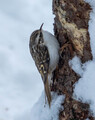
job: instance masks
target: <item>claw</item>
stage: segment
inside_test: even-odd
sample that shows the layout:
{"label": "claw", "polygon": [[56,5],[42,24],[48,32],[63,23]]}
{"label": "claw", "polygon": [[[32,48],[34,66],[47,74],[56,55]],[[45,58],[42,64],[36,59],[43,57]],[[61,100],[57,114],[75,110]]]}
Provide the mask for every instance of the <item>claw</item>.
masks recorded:
{"label": "claw", "polygon": [[60,49],[59,53],[62,58],[62,53],[66,47],[68,47],[70,44],[67,43],[63,45]]}
{"label": "claw", "polygon": [[63,45],[60,49],[61,52],[63,52],[65,48],[69,46],[69,44],[67,43]]}
{"label": "claw", "polygon": [[66,43],[61,47],[59,52],[61,57],[62,57],[62,53],[66,47],[68,47],[72,56],[74,53],[73,49],[72,48],[71,44],[67,43]]}

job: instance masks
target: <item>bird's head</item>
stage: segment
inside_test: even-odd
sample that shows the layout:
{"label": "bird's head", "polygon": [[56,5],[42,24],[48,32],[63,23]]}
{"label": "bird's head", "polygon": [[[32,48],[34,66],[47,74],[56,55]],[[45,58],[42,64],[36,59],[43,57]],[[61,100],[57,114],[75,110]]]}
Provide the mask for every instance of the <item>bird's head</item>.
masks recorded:
{"label": "bird's head", "polygon": [[35,45],[37,45],[43,43],[43,35],[42,31],[43,23],[40,27],[40,29],[36,30],[33,32],[32,33],[30,37],[30,44],[34,46]]}

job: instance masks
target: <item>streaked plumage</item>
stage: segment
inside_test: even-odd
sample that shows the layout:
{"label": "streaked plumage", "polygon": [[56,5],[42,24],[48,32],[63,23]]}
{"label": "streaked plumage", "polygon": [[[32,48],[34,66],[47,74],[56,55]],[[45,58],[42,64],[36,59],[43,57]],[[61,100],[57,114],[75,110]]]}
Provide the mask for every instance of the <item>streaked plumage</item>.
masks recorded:
{"label": "streaked plumage", "polygon": [[50,85],[49,87],[50,80],[48,80],[49,77],[48,76],[53,72],[56,67],[58,63],[59,57],[59,52],[58,54],[59,48],[59,44],[56,38],[50,33],[46,31],[42,30],[42,25],[44,24],[42,24],[39,30],[34,31],[31,35],[30,40],[29,46],[30,50],[30,52],[34,60],[39,72],[40,72],[44,85],[45,92],[46,94],[49,106],[50,106],[51,102],[51,98]]}

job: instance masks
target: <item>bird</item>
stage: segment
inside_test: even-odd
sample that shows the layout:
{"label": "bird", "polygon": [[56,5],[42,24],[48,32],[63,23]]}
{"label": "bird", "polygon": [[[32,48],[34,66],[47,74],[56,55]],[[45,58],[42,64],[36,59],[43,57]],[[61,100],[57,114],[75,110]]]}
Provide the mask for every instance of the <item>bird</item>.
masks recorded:
{"label": "bird", "polygon": [[47,98],[48,104],[50,108],[51,105],[52,98],[51,95],[50,84],[51,82],[50,77],[55,69],[56,69],[57,66],[59,61],[59,45],[58,41],[54,35],[53,35],[49,32],[42,29],[43,25],[43,23],[40,27],[40,29],[38,29],[33,32],[32,33],[30,37],[29,46],[30,52],[33,59],[38,70],[41,75],[42,80],[44,84],[44,88],[46,97],[44,98]]}

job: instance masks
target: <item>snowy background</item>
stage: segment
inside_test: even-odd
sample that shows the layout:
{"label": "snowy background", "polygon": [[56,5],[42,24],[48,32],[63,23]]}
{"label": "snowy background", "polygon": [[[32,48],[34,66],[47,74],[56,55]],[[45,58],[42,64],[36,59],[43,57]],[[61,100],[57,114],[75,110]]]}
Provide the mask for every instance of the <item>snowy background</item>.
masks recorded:
{"label": "snowy background", "polygon": [[43,84],[39,74],[36,68],[29,52],[29,39],[30,35],[34,30],[39,28],[42,23],[44,22],[44,24],[43,28],[53,33],[53,25],[52,4],[52,0],[0,0],[0,120],[24,120],[26,115],[26,120],[29,120],[29,114],[33,105],[37,101],[41,94],[43,89]]}
{"label": "snowy background", "polygon": [[[43,114],[41,114],[42,107],[44,99],[44,96],[42,92],[43,90],[43,84],[40,76],[37,70],[29,52],[29,48],[28,46],[29,42],[29,38],[32,31],[39,28],[42,23],[44,22],[44,24],[43,28],[53,33],[53,24],[52,5],[52,0],[48,1],[49,0],[34,0],[36,1],[30,0],[0,0],[0,120],[38,120],[38,119],[37,115],[41,115],[41,119],[47,120]],[[81,61],[76,56],[71,62],[70,60],[70,65],[75,71],[77,73],[82,77],[76,85],[75,84],[74,96],[76,99],[80,99],[84,102],[88,102],[92,105],[89,106],[95,115],[95,0],[84,0],[88,2],[90,1],[90,3],[93,8],[93,12],[91,12],[90,16],[89,27],[89,31],[91,40],[91,44],[93,56],[93,61],[89,61],[85,64],[81,64]],[[47,106],[43,108],[47,114],[47,117],[51,112],[55,114],[49,118],[54,117],[59,112],[57,111],[53,112],[57,108],[58,110],[61,106],[60,105],[64,97],[60,96],[59,98],[58,96],[53,94],[54,98],[51,110],[49,111]],[[32,107],[35,108],[33,112]],[[38,98],[40,100],[37,102]],[[37,118],[33,118],[35,117],[35,114]],[[41,111],[40,113],[38,112]],[[56,118],[57,120],[57,115]]]}

